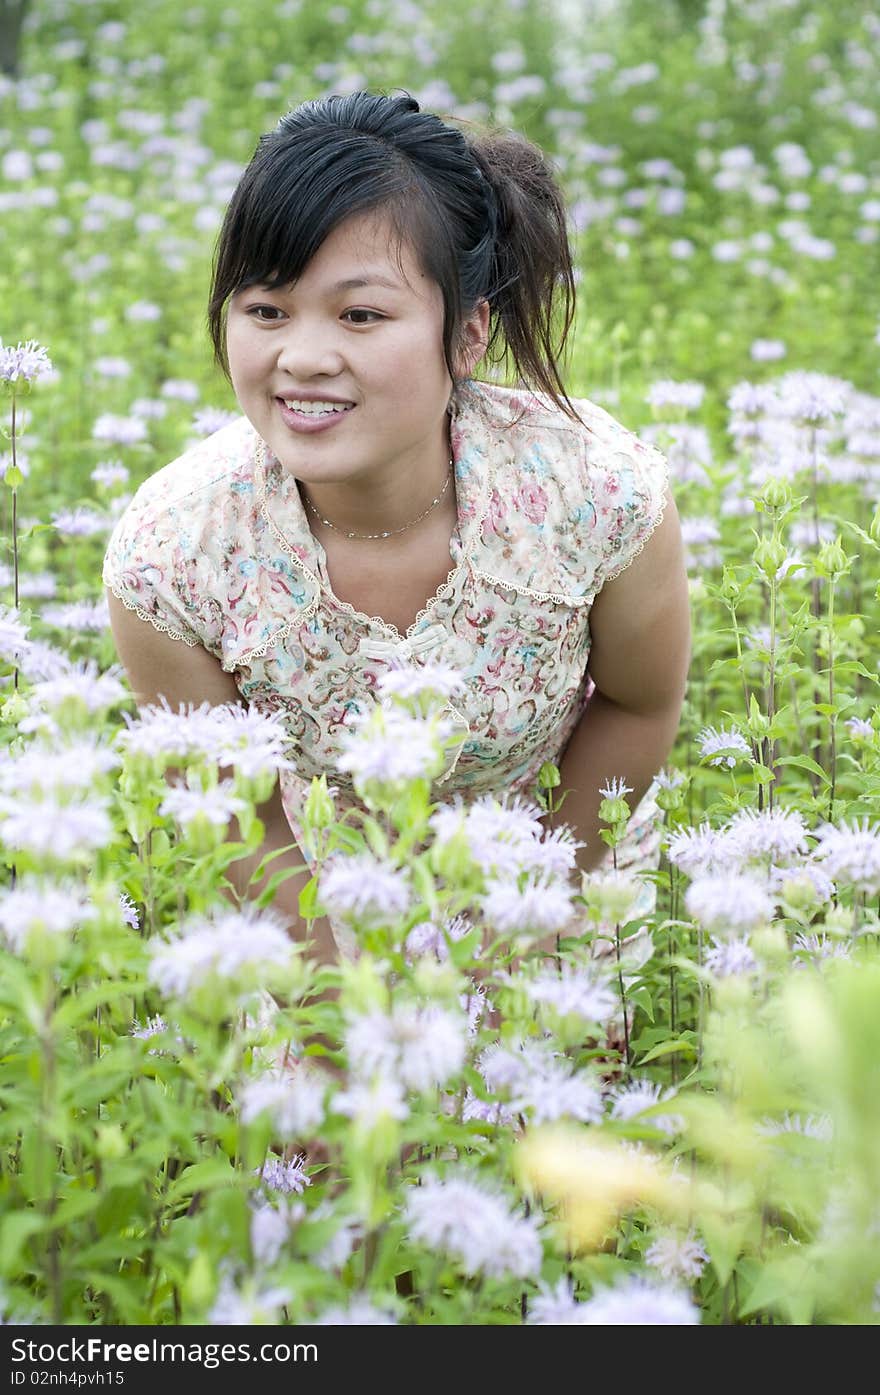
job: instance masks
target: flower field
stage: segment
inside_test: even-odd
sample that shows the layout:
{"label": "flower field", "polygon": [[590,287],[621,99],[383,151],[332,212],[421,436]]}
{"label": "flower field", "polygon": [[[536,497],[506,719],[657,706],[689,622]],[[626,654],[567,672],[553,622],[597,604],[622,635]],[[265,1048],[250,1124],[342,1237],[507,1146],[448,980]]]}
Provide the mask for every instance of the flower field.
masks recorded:
{"label": "flower field", "polygon": [[[12,1324],[444,1325],[875,1324],[880,1314],[880,75],[880,18],[868,0],[632,0],[587,4],[522,0],[484,12],[459,0],[250,0],[250,4],[32,0],[17,55],[7,34],[0,75],[0,1015],[0,1317]],[[260,133],[305,98],[360,88],[407,88],[431,111],[516,127],[551,153],[568,198],[580,293],[566,382],[666,453],[687,547],[695,635],[688,693],[676,746],[657,784],[663,849],[656,872],[576,874],[574,839],[542,821],[566,796],[550,766],[529,801],[482,800],[463,810],[431,796],[451,738],[442,713],[461,678],[430,663],[387,676],[371,717],[352,729],[346,759],[362,803],[357,817],[336,818],[332,771],[313,783],[302,823],[319,870],[301,896],[302,915],[347,922],[360,953],[330,969],[292,945],[267,890],[236,900],[229,869],[262,845],[258,808],[297,753],[279,718],[252,709],[136,710],[110,636],[100,563],[113,524],[142,479],[238,414],[233,396],[211,361],[205,315],[213,246],[225,205]],[[603,790],[604,838],[616,849],[631,815],[625,782]]]}

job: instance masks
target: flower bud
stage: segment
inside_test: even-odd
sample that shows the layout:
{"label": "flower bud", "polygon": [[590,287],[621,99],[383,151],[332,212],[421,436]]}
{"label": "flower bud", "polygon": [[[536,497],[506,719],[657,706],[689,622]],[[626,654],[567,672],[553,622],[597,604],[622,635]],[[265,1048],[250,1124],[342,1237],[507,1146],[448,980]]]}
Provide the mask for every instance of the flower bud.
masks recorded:
{"label": "flower bud", "polygon": [[304,807],[304,820],[307,826],[317,831],[324,830],[332,825],[336,818],[336,810],[327,783],[327,777],[325,773],[319,777],[313,777]]}
{"label": "flower bud", "polygon": [[244,774],[240,769],[234,769],[233,790],[236,797],[251,805],[258,807],[268,801],[274,789],[277,776],[274,770],[270,769],[264,770],[251,774]]}
{"label": "flower bud", "polygon": [[794,872],[783,881],[780,891],[781,901],[784,909],[799,921],[815,912],[822,900],[814,881],[806,871]]}
{"label": "flower bud", "polygon": [[792,496],[791,489],[785,481],[777,478],[771,478],[765,484],[755,502],[770,510],[777,510],[785,507],[791,503]]}
{"label": "flower bud", "polygon": [[196,856],[206,855],[221,845],[227,837],[227,827],[213,823],[206,813],[198,812],[181,827],[181,839]]}
{"label": "flower bud", "polygon": [[638,902],[641,890],[640,884],[632,877],[624,873],[612,871],[604,873],[584,873],[582,879],[582,896],[593,918],[607,924],[625,924],[631,917]]}
{"label": "flower bud", "polygon": [[683,804],[688,783],[683,773],[671,767],[661,770],[655,777],[653,788],[655,801],[658,807],[666,813],[679,809]]}
{"label": "flower bud", "polygon": [[340,1002],[345,1014],[349,1016],[378,1010],[387,1011],[388,986],[383,975],[387,970],[387,965],[367,953],[362,953],[357,960],[344,960],[340,964],[342,982],[341,987]]}
{"label": "flower bud", "polygon": [[444,879],[452,886],[469,885],[473,880],[475,873],[475,864],[469,841],[463,828],[441,843],[435,841],[430,848],[430,868],[435,875]]}
{"label": "flower bud", "polygon": [[164,773],[168,762],[163,754],[153,754],[143,751],[124,749],[119,784],[121,791],[126,797],[136,801],[144,798],[146,792],[159,783],[164,784]]}
{"label": "flower bud", "polygon": [[118,1124],[99,1124],[96,1129],[96,1138],[95,1145],[97,1154],[102,1160],[109,1161],[118,1160],[126,1156],[128,1149],[124,1133]]}
{"label": "flower bud", "polygon": [[451,962],[440,963],[432,956],[425,956],[418,960],[413,969],[413,986],[419,997],[435,1002],[442,1002],[453,1010],[457,1008],[464,981],[462,975]]}
{"label": "flower bud", "polygon": [[562,781],[558,767],[551,762],[545,762],[540,769],[538,777],[538,785],[541,790],[549,790],[558,787]]}
{"label": "flower bud", "polygon": [[719,1014],[734,1015],[738,1018],[753,1009],[755,997],[753,983],[750,975],[745,973],[735,973],[713,980],[712,995]]}
{"label": "flower bud", "polygon": [[734,604],[740,600],[743,588],[737,580],[735,569],[728,565],[724,565],[722,573],[722,580],[719,589],[719,593],[722,600],[729,604]]}
{"label": "flower bud", "polygon": [[788,943],[784,930],[778,925],[766,925],[753,931],[750,937],[750,943],[755,953],[765,966],[785,967],[788,962]]}
{"label": "flower bud", "polygon": [[19,692],[13,692],[0,707],[0,720],[16,726],[30,713],[30,707],[25,697]]}
{"label": "flower bud", "polygon": [[753,738],[760,739],[768,734],[770,725],[769,720],[761,711],[753,693],[750,698],[749,713],[746,729]]}
{"label": "flower bud", "polygon": [[625,798],[621,797],[603,799],[599,806],[599,817],[601,821],[612,825],[626,822],[632,813]]}
{"label": "flower bud", "polygon": [[850,560],[845,553],[839,539],[839,537],[822,544],[819,549],[816,561],[816,568],[819,573],[831,579],[836,579],[845,575],[849,568]]}
{"label": "flower bud", "polygon": [[683,806],[685,795],[685,787],[683,782],[675,786],[662,786],[658,788],[654,796],[657,807],[665,813],[674,812]]}
{"label": "flower bud", "polygon": [[824,927],[825,933],[834,938],[848,938],[854,933],[856,922],[856,913],[854,908],[838,905],[830,906],[827,912]]}
{"label": "flower bud", "polygon": [[769,579],[775,579],[787,558],[788,554],[784,543],[777,537],[759,539],[754,552],[754,561],[759,570]]}

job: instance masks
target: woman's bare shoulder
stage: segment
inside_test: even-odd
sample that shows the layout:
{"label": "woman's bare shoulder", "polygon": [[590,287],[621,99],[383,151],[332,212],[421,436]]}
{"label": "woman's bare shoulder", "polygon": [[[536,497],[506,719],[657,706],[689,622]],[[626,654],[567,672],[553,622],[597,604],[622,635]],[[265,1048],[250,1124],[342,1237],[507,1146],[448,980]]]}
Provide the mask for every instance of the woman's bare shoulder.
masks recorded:
{"label": "woman's bare shoulder", "polygon": [[118,655],[125,669],[135,699],[139,706],[157,702],[164,697],[174,709],[183,704],[207,702],[212,705],[240,701],[240,694],[232,676],[223,670],[218,660],[201,645],[183,642],[142,617],[107,589],[111,628]]}

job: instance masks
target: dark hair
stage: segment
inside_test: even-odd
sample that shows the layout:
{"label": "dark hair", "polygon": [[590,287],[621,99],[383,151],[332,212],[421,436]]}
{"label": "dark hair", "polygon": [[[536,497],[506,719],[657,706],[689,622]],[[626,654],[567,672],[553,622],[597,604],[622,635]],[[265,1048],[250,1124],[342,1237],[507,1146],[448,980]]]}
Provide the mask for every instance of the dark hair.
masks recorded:
{"label": "dark hair", "polygon": [[349,216],[380,208],[390,216],[399,243],[411,244],[425,272],[441,287],[444,305],[444,355],[453,380],[453,356],[462,321],[484,297],[490,305],[490,337],[486,357],[491,363],[511,360],[522,384],[548,395],[567,415],[577,416],[563,385],[558,366],[574,316],[575,291],[563,196],[547,161],[538,147],[510,132],[471,135],[427,112],[409,95],[386,96],[358,92],[306,102],[285,114],[273,131],[263,135],[231,198],[218,239],[208,317],[215,358],[228,377],[224,321],[229,297],[249,285],[264,284],[275,288],[295,282],[330,232]]}

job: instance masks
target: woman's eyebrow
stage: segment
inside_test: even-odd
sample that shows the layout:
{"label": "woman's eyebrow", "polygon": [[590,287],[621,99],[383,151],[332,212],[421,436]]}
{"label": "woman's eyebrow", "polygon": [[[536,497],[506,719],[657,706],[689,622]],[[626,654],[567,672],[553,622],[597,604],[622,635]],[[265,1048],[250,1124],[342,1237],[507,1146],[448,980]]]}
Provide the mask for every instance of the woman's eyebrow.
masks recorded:
{"label": "woman's eyebrow", "polygon": [[[392,280],[376,272],[354,277],[345,278],[328,286],[327,293],[335,294],[351,290],[379,286],[396,291],[404,289],[404,283],[399,280]],[[296,283],[292,283],[288,286],[280,286],[274,285],[267,281],[259,281],[243,289],[286,293],[295,288]]]}
{"label": "woman's eyebrow", "polygon": [[369,273],[364,276],[347,278],[336,282],[330,289],[335,292],[366,288],[375,285],[382,286],[394,290],[402,289],[400,282],[391,280],[377,273]]}

